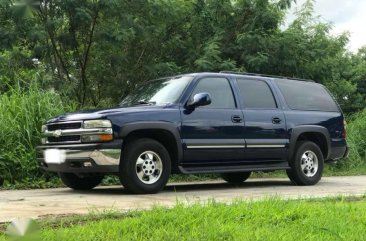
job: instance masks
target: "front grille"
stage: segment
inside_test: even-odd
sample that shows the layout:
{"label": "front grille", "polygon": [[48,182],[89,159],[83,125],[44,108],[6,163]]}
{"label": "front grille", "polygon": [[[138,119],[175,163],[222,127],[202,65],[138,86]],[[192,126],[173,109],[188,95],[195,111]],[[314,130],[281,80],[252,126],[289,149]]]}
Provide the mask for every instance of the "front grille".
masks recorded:
{"label": "front grille", "polygon": [[52,137],[48,137],[48,143],[52,143],[67,142],[79,142],[80,140],[80,136],[78,135],[71,135],[73,136],[68,136]]}
{"label": "front grille", "polygon": [[71,123],[63,123],[51,124],[47,125],[47,129],[48,131],[63,130],[73,129],[77,129],[81,128],[81,122],[73,122]]}

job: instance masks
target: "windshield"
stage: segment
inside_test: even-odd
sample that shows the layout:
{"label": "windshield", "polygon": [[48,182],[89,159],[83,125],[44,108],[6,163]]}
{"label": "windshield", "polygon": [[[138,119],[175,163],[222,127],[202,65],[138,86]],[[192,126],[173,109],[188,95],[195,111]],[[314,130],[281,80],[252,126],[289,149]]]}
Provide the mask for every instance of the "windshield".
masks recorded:
{"label": "windshield", "polygon": [[124,98],[120,104],[120,106],[131,106],[141,104],[158,104],[175,103],[181,97],[182,93],[188,84],[193,78],[192,76],[182,76],[178,77],[155,80],[139,86],[132,92]]}

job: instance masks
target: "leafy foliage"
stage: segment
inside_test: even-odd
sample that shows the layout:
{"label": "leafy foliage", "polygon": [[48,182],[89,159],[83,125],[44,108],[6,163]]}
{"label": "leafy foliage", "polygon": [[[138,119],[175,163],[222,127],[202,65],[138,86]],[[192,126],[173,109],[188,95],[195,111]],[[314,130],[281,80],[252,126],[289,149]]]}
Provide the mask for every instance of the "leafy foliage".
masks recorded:
{"label": "leafy foliage", "polygon": [[354,169],[358,169],[365,165],[366,153],[366,138],[365,140],[366,132],[366,108],[364,111],[357,113],[349,118],[349,122],[347,126],[348,143],[350,150],[350,155],[348,159],[338,164],[339,168],[347,170]]}
{"label": "leafy foliage", "polygon": [[357,54],[350,53],[345,49],[349,39],[347,32],[336,37],[330,34],[332,26],[313,16],[313,1],[308,0],[297,14],[297,18],[287,27],[283,27],[285,13],[293,1],[289,0],[270,1],[266,0],[240,0],[236,1],[224,0],[173,0],[128,1],[84,0],[80,1],[64,0],[28,0],[18,4],[3,0],[0,5],[0,20],[3,24],[0,28],[0,48],[11,52],[19,50],[28,52],[28,57],[18,60],[16,66],[32,57],[37,58],[44,64],[51,81],[51,86],[69,97],[81,106],[103,106],[118,103],[121,98],[138,84],[148,79],[187,72],[231,70],[290,76],[313,79],[328,86],[347,113],[362,109],[365,104],[366,95],[365,80],[365,68],[366,62],[364,49]]}

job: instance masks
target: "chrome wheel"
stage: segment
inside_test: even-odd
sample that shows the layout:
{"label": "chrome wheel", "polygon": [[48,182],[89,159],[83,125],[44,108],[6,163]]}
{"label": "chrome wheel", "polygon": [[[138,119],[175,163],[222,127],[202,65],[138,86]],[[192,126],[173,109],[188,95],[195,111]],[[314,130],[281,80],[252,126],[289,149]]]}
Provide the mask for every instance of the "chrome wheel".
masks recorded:
{"label": "chrome wheel", "polygon": [[305,152],[301,157],[301,169],[305,176],[310,177],[314,177],[316,174],[318,170],[318,159],[315,153],[311,151],[305,151]]}
{"label": "chrome wheel", "polygon": [[145,183],[146,184],[153,184],[157,182],[161,176],[163,169],[163,164],[161,159],[159,155],[152,151],[146,151],[141,154],[137,159],[136,164],[136,173],[141,182]]}

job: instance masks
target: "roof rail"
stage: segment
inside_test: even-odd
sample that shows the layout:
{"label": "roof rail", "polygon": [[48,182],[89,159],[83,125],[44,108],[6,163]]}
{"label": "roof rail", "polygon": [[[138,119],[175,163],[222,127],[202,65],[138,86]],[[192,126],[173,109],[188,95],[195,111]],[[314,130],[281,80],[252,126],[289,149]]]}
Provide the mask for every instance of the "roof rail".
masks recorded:
{"label": "roof rail", "polygon": [[261,74],[253,73],[242,72],[228,71],[220,71],[220,73],[232,74],[245,75],[252,76],[265,77],[274,78],[285,79],[294,80],[310,82],[316,82],[313,80],[297,78],[288,77],[272,75]]}

